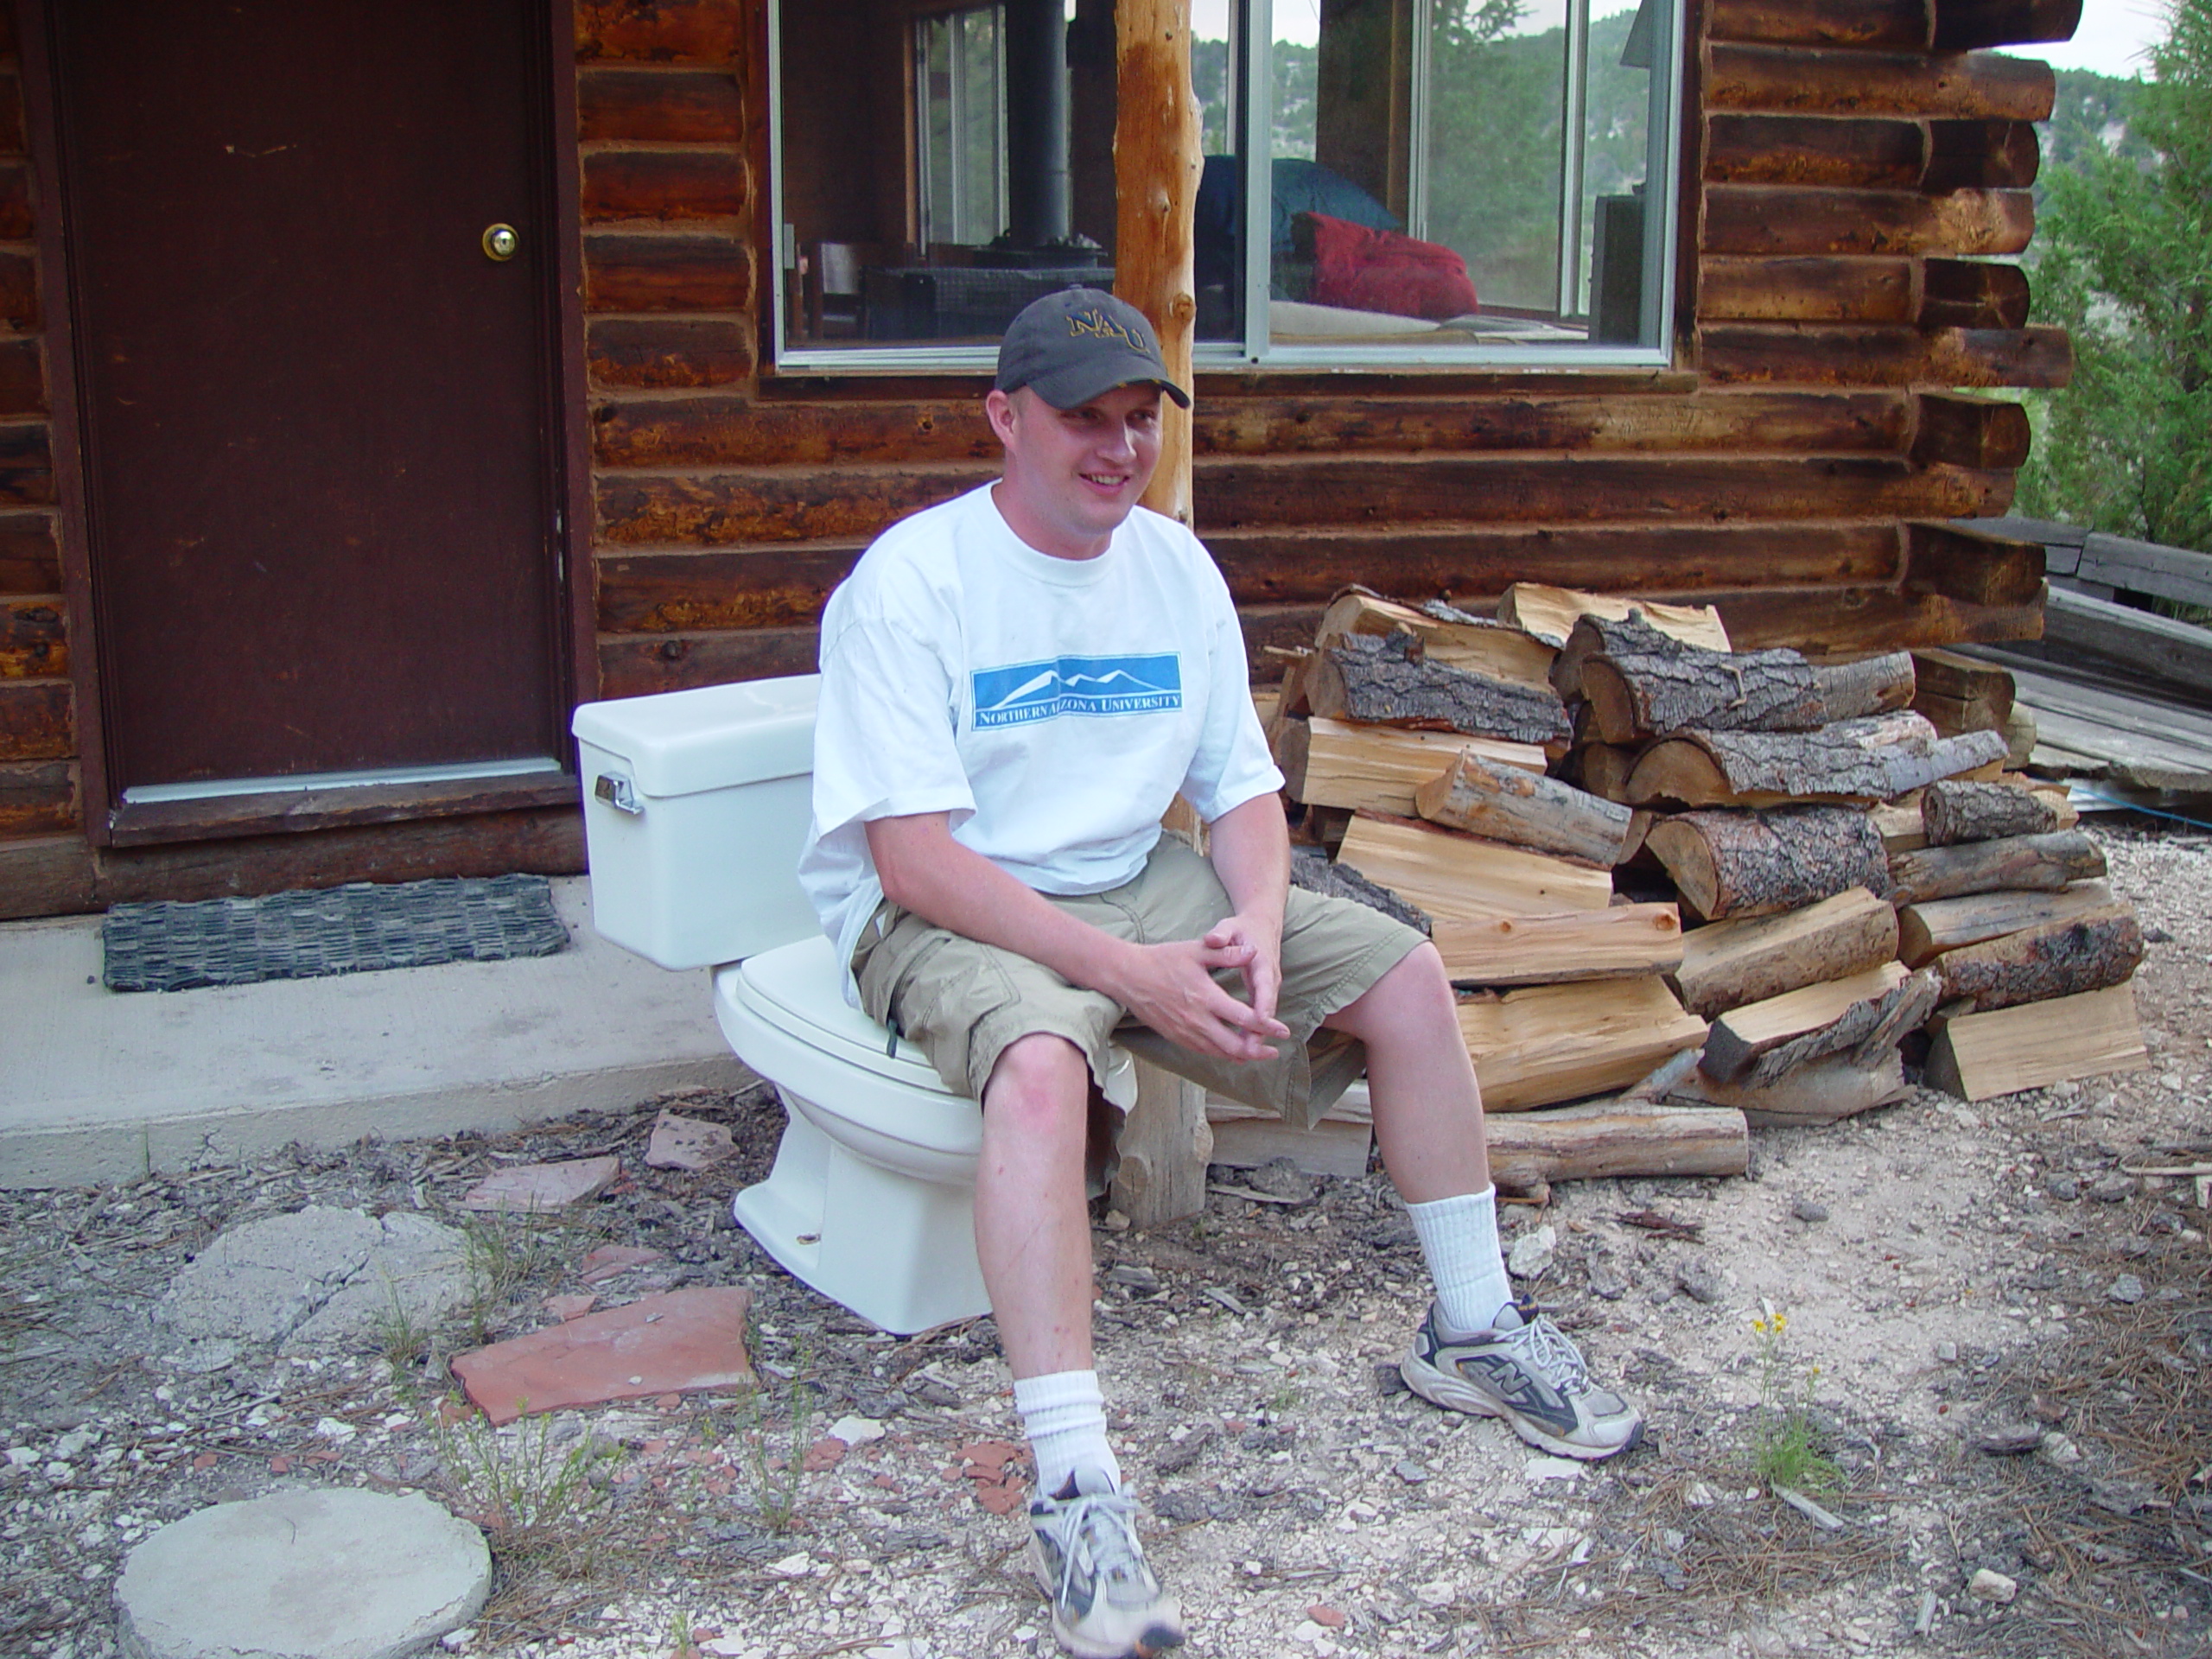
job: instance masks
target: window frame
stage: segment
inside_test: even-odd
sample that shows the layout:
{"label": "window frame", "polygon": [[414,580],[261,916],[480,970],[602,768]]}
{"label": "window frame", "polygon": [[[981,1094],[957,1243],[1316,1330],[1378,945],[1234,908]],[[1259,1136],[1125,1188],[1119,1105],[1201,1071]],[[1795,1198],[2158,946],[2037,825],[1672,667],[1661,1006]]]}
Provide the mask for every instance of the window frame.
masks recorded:
{"label": "window frame", "polygon": [[[1276,345],[1270,340],[1267,307],[1251,297],[1267,295],[1272,278],[1270,249],[1260,237],[1244,238],[1244,334],[1242,340],[1193,340],[1194,372],[1482,371],[1666,368],[1674,363],[1673,321],[1681,232],[1681,178],[1688,0],[1653,0],[1651,97],[1647,120],[1645,194],[1661,210],[1646,223],[1640,315],[1655,321],[1653,343],[1599,342],[1502,345],[1360,341],[1342,346]],[[782,29],[786,0],[770,0],[767,13],[768,207],[774,245],[767,286],[770,310],[766,369],[793,375],[989,372],[996,360],[995,346],[940,346],[927,342],[826,349],[789,340],[791,290],[798,258],[796,232],[785,217]],[[1273,0],[1232,0],[1232,116],[1247,222],[1260,220],[1253,204],[1267,202],[1272,175]],[[1581,145],[1570,141],[1583,124],[1590,0],[1566,0],[1567,107],[1562,115],[1562,245],[1573,251],[1559,266],[1559,298],[1584,280]],[[1429,90],[1426,49],[1417,53],[1413,97],[1417,130],[1426,130]],[[1425,42],[1431,24],[1433,0],[1414,0],[1415,29]],[[1425,195],[1425,161],[1409,186]]]}

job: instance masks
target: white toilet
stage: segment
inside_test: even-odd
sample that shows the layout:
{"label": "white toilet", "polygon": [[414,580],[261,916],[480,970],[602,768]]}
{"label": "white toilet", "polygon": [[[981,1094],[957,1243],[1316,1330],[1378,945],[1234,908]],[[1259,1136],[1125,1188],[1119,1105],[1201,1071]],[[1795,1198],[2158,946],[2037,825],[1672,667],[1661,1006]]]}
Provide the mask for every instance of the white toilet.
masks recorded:
{"label": "white toilet", "polygon": [[[789,1117],[771,1175],[737,1197],[736,1219],[784,1268],[811,1287],[887,1331],[904,1335],[988,1311],[971,1228],[980,1115],[975,1102],[950,1093],[919,1051],[845,1003],[833,950],[795,877],[810,816],[811,741],[819,677],[808,675],[582,705],[571,722],[580,747],[594,925],[603,936],[670,969],[712,966],[715,1011],[733,1052],[775,1085]],[[1134,1064],[1121,1055],[1106,1092],[1124,1108],[1135,1097]]]}

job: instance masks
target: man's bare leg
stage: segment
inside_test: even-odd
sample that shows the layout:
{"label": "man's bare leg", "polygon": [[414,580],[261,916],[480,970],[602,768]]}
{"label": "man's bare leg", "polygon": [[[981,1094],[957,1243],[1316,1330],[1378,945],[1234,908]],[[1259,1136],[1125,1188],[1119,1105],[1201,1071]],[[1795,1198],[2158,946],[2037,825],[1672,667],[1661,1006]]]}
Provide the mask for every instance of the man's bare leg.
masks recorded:
{"label": "man's bare leg", "polygon": [[1376,1136],[1387,1168],[1402,1198],[1410,1205],[1479,1192],[1491,1186],[1478,1082],[1457,1020],[1452,990],[1440,958],[1432,945],[1423,944],[1407,956],[1357,1000],[1327,1018],[1323,1024],[1360,1038],[1368,1051],[1368,1074]]}
{"label": "man's bare leg", "polygon": [[1002,1052],[986,1086],[974,1217],[978,1257],[1006,1356],[1015,1378],[1090,1369],[1093,1276],[1090,1229],[1084,1183],[1089,1071],[1084,1054],[1063,1038],[1039,1033],[1019,1039]]}

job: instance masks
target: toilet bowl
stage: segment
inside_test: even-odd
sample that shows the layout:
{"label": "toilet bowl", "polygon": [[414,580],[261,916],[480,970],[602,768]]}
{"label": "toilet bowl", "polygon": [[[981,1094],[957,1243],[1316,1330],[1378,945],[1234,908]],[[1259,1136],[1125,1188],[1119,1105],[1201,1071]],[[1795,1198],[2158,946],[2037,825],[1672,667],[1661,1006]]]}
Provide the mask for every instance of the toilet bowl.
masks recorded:
{"label": "toilet bowl", "polygon": [[[922,1053],[844,1001],[842,970],[795,877],[810,819],[812,721],[819,677],[805,676],[582,705],[575,710],[595,928],[606,938],[672,970],[710,967],[715,1014],[734,1052],[775,1087],[788,1117],[771,1175],[738,1194],[735,1219],[787,1272],[886,1331],[906,1335],[988,1310],[974,1244],[972,1211],[981,1120],[976,1102],[949,1091]],[[1118,1053],[1105,1093],[1126,1109],[1136,1095],[1133,1062]]]}

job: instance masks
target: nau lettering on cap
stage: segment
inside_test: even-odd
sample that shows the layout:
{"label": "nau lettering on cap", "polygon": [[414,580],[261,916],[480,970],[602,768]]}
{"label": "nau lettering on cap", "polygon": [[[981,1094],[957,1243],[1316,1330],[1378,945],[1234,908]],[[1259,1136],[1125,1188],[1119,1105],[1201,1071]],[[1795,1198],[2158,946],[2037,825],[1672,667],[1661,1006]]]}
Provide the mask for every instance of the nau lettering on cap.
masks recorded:
{"label": "nau lettering on cap", "polygon": [[1095,308],[1086,311],[1072,314],[1067,319],[1071,336],[1116,339],[1134,348],[1141,351],[1147,349],[1144,341],[1101,310]]}

